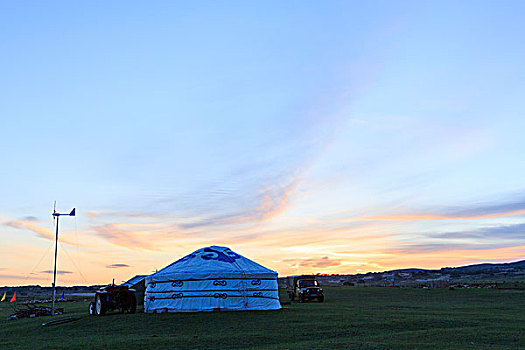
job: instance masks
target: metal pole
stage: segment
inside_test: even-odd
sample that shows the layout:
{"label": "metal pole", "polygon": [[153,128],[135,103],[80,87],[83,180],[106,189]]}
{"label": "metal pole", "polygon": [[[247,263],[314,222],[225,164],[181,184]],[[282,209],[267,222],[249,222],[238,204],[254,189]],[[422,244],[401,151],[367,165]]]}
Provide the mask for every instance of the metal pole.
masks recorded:
{"label": "metal pole", "polygon": [[52,315],[55,315],[55,304],[56,286],[56,282],[57,262],[57,257],[58,239],[59,215],[56,215],[57,220],[56,227],[56,236],[55,249],[54,268],[53,290],[52,310]]}

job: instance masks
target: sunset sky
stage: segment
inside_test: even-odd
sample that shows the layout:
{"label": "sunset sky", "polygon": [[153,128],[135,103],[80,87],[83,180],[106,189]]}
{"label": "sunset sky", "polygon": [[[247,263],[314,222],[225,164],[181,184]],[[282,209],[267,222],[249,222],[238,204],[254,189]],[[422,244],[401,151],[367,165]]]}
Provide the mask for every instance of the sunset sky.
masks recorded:
{"label": "sunset sky", "polygon": [[506,262],[525,259],[525,20],[525,1],[452,1],[109,1],[0,1],[0,155],[0,285],[51,284],[54,243],[53,202],[63,214],[77,207],[77,217],[61,217],[58,285],[98,284],[123,281],[137,274],[148,274],[199,248],[220,244],[284,275],[303,273],[354,273],[412,267],[437,268],[484,262]]}

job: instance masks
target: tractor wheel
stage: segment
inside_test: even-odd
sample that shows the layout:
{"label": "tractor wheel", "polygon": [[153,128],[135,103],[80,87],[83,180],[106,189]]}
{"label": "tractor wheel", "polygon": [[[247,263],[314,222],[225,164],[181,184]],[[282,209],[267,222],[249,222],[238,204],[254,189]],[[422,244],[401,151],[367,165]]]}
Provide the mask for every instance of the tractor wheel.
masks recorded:
{"label": "tractor wheel", "polygon": [[99,294],[97,294],[95,300],[95,307],[96,315],[101,316],[105,314],[107,310],[106,300]]}
{"label": "tractor wheel", "polygon": [[95,303],[93,302],[92,301],[89,305],[89,315],[95,315]]}
{"label": "tractor wheel", "polygon": [[324,303],[324,295],[322,295],[318,297],[318,301],[322,303],[323,301]]}
{"label": "tractor wheel", "polygon": [[135,293],[131,293],[130,298],[130,304],[128,309],[128,313],[132,314],[136,313],[136,308],[137,304],[135,295],[133,294]]}

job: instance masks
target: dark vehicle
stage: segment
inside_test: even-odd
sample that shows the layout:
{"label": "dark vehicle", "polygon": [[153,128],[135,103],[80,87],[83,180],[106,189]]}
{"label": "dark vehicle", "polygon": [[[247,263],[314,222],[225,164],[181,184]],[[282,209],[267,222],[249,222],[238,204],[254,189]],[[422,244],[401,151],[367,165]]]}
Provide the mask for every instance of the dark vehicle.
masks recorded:
{"label": "dark vehicle", "polygon": [[95,295],[95,301],[90,303],[89,308],[89,315],[103,315],[108,311],[115,310],[119,310],[119,312],[135,313],[137,304],[135,295],[135,291],[127,286],[118,286],[113,283],[98,289]]}
{"label": "dark vehicle", "polygon": [[317,281],[314,276],[301,275],[303,276],[290,276],[285,279],[286,283],[287,292],[289,296],[292,301],[297,298],[300,302],[304,302],[312,300],[317,300],[320,302],[324,302],[324,295],[323,291],[319,286]]}

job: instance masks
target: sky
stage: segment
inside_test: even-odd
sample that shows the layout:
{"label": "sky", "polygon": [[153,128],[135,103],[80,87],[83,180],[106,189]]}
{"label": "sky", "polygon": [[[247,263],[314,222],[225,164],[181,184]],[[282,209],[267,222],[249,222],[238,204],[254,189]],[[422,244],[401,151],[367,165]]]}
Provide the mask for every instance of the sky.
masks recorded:
{"label": "sky", "polygon": [[67,214],[75,206],[77,217],[60,217],[57,285],[103,284],[153,272],[198,249],[210,245],[224,246],[284,275],[308,273],[360,273],[412,267],[437,268],[485,262],[507,262],[525,259],[525,98],[525,24],[522,17],[525,3],[481,1],[223,1],[89,1],[0,1],[0,191],[0,285],[52,284],[55,224],[51,215],[56,200],[56,211]]}

